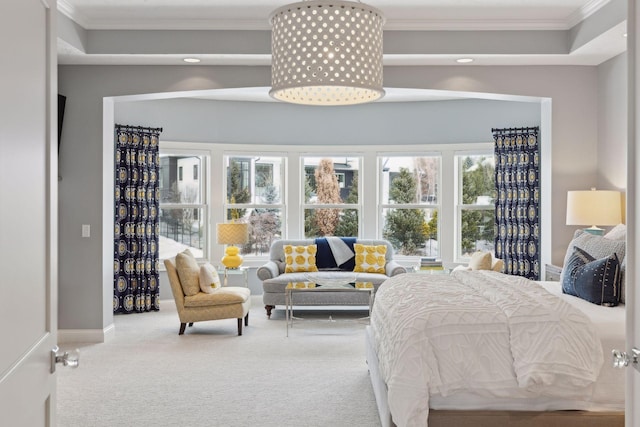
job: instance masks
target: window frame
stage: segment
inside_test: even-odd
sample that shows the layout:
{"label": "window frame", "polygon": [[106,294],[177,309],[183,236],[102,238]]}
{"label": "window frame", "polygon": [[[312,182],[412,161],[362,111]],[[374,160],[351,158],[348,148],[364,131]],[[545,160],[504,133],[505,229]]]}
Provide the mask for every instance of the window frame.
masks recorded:
{"label": "window frame", "polygon": [[[280,232],[281,238],[286,238],[287,210],[287,189],[285,184],[287,181],[287,165],[288,161],[286,153],[278,152],[264,152],[260,155],[255,155],[255,148],[250,151],[224,150],[221,153],[222,157],[221,161],[222,179],[221,191],[223,199],[221,213],[218,223],[230,222],[227,218],[227,211],[230,209],[279,209],[281,225]],[[258,194],[258,188],[265,188],[257,186],[257,166],[266,164],[255,161],[265,157],[272,158],[280,158],[282,165],[279,179],[280,183],[280,202],[276,204],[258,203],[255,201]],[[242,158],[243,160],[250,159],[248,162],[242,162],[241,167],[242,178],[247,180],[242,185],[246,184],[250,190],[253,186],[254,191],[250,193],[251,197],[249,203],[231,203],[228,196],[228,185],[229,173],[227,173],[227,160],[233,158]],[[263,255],[245,254],[241,254],[245,260],[263,260],[268,256],[268,252]],[[271,166],[271,178],[275,180],[276,175],[272,163]],[[244,163],[248,164],[246,171],[243,165]]]}
{"label": "window frame", "polygon": [[[210,183],[210,176],[209,172],[211,163],[211,152],[207,150],[189,148],[185,143],[167,143],[163,142],[160,147],[160,154],[170,156],[201,157],[199,178],[194,180],[198,181],[200,203],[165,203],[159,202],[159,210],[186,210],[184,209],[202,210],[202,249],[203,255],[197,259],[208,259],[210,254],[210,223],[208,219],[210,218],[211,206],[209,194]],[[184,182],[180,178],[180,171],[183,167],[179,166],[176,182]],[[201,219],[195,218],[199,221]]]}
{"label": "window frame", "polygon": [[495,204],[463,204],[463,173],[460,159],[469,156],[477,156],[494,157],[493,146],[491,148],[483,150],[476,149],[470,150],[459,150],[454,153],[454,165],[456,178],[455,193],[455,223],[456,228],[455,251],[455,258],[457,262],[468,262],[471,256],[465,256],[462,252],[462,215],[463,211],[491,211],[495,213]]}
{"label": "window frame", "polygon": [[[443,156],[441,150],[435,151],[430,149],[423,151],[401,152],[403,151],[383,152],[377,153],[378,188],[377,208],[378,224],[379,222],[378,235],[382,238],[384,230],[384,213],[385,209],[417,209],[421,210],[430,209],[435,209],[438,213],[438,218],[437,240],[439,244],[442,240],[442,223],[441,219],[442,215],[443,163]],[[436,185],[439,192],[437,196],[438,203],[383,203],[384,179],[384,159],[390,157],[414,158],[417,157],[433,157],[439,160],[438,174],[436,178]],[[419,255],[405,255],[395,254],[400,259],[412,259],[419,258]],[[442,258],[441,246],[438,247],[438,258]]]}
{"label": "window frame", "polygon": [[[206,223],[207,227],[206,238],[205,258],[217,266],[224,253],[224,246],[216,243],[215,224],[226,222],[226,169],[223,161],[225,154],[240,157],[255,157],[255,153],[268,157],[282,157],[284,162],[281,195],[282,215],[282,239],[304,239],[304,220],[300,212],[304,203],[302,182],[300,178],[304,172],[302,158],[327,156],[332,157],[361,157],[358,188],[359,200],[359,238],[377,239],[382,237],[382,222],[378,204],[380,191],[379,156],[403,156],[441,154],[438,223],[440,257],[445,265],[451,266],[468,261],[459,258],[455,242],[458,235],[455,187],[457,179],[454,169],[456,152],[474,152],[485,155],[493,151],[493,142],[437,144],[396,145],[384,147],[373,145],[355,145],[345,141],[343,145],[295,145],[239,144],[204,142],[162,141],[162,152],[181,154],[185,152],[208,156],[206,170],[201,170],[201,178],[206,177],[206,200],[208,204]],[[256,256],[245,256],[244,265],[250,267],[258,267],[268,259],[268,254]],[[394,258],[404,265],[415,265],[418,257],[395,254]],[[252,209],[257,205],[241,206]],[[263,206],[259,207],[274,207],[274,205]],[[417,207],[424,208],[424,204]]]}
{"label": "window frame", "polygon": [[[300,187],[300,191],[299,198],[300,202],[301,222],[302,229],[300,231],[301,238],[313,238],[311,237],[306,237],[304,228],[305,220],[305,210],[329,209],[334,208],[346,210],[356,210],[358,219],[358,235],[354,237],[361,238],[363,226],[362,209],[362,191],[363,187],[362,172],[364,165],[364,155],[350,152],[341,152],[339,156],[334,154],[326,154],[329,152],[305,152],[300,154],[299,159],[299,167],[301,172],[298,179]],[[333,204],[305,203],[305,197],[304,178],[306,177],[305,158],[335,158],[337,157],[354,158],[358,160],[358,168],[353,170],[358,171],[358,204],[347,203]],[[334,169],[334,175],[338,174]]]}

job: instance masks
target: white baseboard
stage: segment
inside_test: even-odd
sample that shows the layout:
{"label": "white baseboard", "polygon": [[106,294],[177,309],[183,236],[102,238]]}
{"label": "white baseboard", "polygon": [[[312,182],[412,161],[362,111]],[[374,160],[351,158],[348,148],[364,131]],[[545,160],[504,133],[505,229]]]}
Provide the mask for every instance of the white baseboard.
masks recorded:
{"label": "white baseboard", "polygon": [[102,343],[108,340],[112,336],[115,331],[115,326],[112,324],[101,330],[97,329],[58,329],[58,344],[73,343]]}

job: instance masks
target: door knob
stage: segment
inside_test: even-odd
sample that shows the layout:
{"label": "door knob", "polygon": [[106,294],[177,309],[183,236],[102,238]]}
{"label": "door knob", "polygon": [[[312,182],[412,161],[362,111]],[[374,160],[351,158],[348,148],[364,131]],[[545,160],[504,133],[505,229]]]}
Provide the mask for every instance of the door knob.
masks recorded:
{"label": "door knob", "polygon": [[612,362],[614,368],[622,368],[626,367],[631,363],[635,368],[640,370],[640,368],[638,365],[640,361],[640,350],[633,348],[631,351],[631,355],[627,354],[625,351],[621,351],[616,349],[612,350]]}
{"label": "door knob", "polygon": [[56,368],[56,364],[61,363],[64,367],[77,368],[79,365],[80,353],[79,348],[71,351],[60,352],[58,345],[51,350],[51,373],[54,373]]}

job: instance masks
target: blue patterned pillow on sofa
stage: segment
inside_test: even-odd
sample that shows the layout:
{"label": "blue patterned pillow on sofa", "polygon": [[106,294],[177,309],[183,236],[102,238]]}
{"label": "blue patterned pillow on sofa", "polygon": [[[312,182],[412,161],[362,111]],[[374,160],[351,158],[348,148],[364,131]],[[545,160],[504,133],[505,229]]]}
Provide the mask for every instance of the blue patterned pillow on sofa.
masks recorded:
{"label": "blue patterned pillow on sofa", "polygon": [[563,293],[575,296],[595,304],[609,306],[615,306],[619,304],[621,288],[620,263],[616,253],[604,258],[596,259],[580,248],[574,247],[573,252],[564,267],[564,273],[562,283]]}

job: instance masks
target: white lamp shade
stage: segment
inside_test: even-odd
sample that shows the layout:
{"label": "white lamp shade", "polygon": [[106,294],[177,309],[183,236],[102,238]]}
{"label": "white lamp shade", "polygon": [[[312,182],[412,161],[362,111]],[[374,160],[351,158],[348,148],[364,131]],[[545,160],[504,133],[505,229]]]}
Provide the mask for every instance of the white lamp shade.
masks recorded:
{"label": "white lamp shade", "polygon": [[226,223],[222,224],[217,224],[217,240],[218,244],[242,244],[248,242],[248,225],[245,223]]}
{"label": "white lamp shade", "polygon": [[286,5],[274,11],[269,19],[272,25],[272,88],[269,94],[274,98],[286,102],[309,105],[349,105],[375,101],[384,95],[382,83],[383,30],[384,18],[380,11],[361,2],[313,0]]}
{"label": "white lamp shade", "polygon": [[567,195],[567,206],[566,225],[574,225],[611,226],[621,223],[621,193],[617,191],[590,190],[584,191],[569,191]]}

